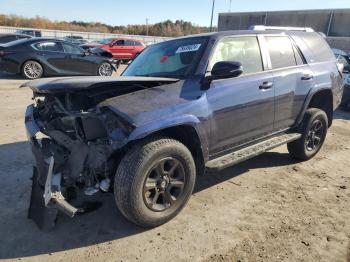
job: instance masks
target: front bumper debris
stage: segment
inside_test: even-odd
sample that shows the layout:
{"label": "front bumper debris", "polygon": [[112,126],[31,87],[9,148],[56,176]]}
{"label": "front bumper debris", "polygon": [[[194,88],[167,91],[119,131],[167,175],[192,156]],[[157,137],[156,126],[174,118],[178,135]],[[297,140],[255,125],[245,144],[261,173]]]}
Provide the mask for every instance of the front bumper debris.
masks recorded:
{"label": "front bumper debris", "polygon": [[54,173],[55,158],[46,147],[48,147],[46,143],[39,143],[36,137],[41,130],[35,121],[33,114],[33,104],[27,107],[25,118],[25,123],[27,132],[27,136],[30,143],[32,151],[35,157],[36,163],[33,172],[33,181],[30,206],[28,213],[28,217],[34,220],[40,229],[47,229],[52,228],[55,224],[57,214],[57,210],[61,211],[71,217],[73,217],[81,210],[68,203],[61,193],[61,172]]}
{"label": "front bumper debris", "polygon": [[78,211],[78,209],[74,207],[67,202],[63,196],[61,192],[61,173],[53,174],[54,159],[55,158],[51,157],[46,181],[45,186],[44,196],[45,204],[46,207],[52,207],[56,208],[71,217],[75,217],[74,216]]}

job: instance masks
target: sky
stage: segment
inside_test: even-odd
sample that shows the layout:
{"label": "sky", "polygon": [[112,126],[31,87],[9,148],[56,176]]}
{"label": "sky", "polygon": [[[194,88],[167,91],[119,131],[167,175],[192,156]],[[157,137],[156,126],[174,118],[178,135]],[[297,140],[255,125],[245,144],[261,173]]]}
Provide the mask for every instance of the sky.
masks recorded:
{"label": "sky", "polygon": [[[100,22],[112,25],[144,24],[147,17],[150,24],[168,20],[181,20],[189,21],[197,25],[210,26],[211,9],[213,0],[107,0],[4,0],[0,0],[0,14],[13,14],[28,17],[42,16],[54,21],[71,21],[76,20],[88,22]],[[286,10],[313,9],[342,8],[350,8],[350,0],[245,0],[231,0],[231,12]],[[218,13],[224,12],[228,12],[230,7],[230,0],[215,0],[215,12],[213,24],[217,25]]]}

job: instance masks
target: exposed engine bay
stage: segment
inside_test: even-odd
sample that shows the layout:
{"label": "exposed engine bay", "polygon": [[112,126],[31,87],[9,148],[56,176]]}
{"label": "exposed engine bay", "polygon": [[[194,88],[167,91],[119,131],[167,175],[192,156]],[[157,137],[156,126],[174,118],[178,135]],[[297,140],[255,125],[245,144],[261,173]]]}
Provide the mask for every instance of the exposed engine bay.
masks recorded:
{"label": "exposed engine bay", "polygon": [[[55,85],[51,90],[47,86],[29,84],[33,91],[34,104],[27,107],[25,122],[28,135],[36,161],[33,182],[33,192],[37,191],[44,196],[40,204],[31,203],[31,208],[38,210],[38,205],[43,205],[60,210],[72,217],[79,213],[87,211],[82,207],[75,207],[68,203],[72,195],[76,195],[76,191],[82,191],[86,195],[92,195],[99,191],[107,192],[111,190],[111,182],[116,171],[118,160],[122,155],[124,146],[128,143],[128,136],[135,127],[132,123],[106,106],[100,104],[109,98],[173,82],[174,80],[155,81],[123,81],[103,83],[94,86],[84,87],[78,90],[62,89],[60,93]],[[29,217],[35,220],[37,215],[30,215],[38,212],[29,212]],[[39,227],[43,227],[40,217],[40,222],[36,221]],[[32,201],[38,197],[32,197]]]}

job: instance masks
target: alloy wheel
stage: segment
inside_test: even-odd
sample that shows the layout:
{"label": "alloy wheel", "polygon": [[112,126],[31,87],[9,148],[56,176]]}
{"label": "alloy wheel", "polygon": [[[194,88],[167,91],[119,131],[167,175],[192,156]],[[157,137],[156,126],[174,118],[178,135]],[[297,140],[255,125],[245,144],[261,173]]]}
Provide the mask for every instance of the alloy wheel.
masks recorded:
{"label": "alloy wheel", "polygon": [[111,76],[112,74],[112,69],[111,65],[107,63],[103,63],[99,68],[99,75],[102,76]]}
{"label": "alloy wheel", "polygon": [[305,144],[307,151],[312,151],[319,150],[317,149],[321,146],[323,137],[324,135],[324,129],[323,124],[321,120],[318,119],[313,122],[305,140]]}
{"label": "alloy wheel", "polygon": [[182,163],[178,160],[172,157],[168,157],[158,161],[150,170],[147,175],[144,183],[143,190],[143,195],[144,201],[147,207],[153,211],[164,211],[172,206],[180,199],[183,194],[185,183],[185,171]]}
{"label": "alloy wheel", "polygon": [[39,78],[42,74],[42,68],[40,64],[34,61],[30,61],[24,65],[23,71],[26,77],[30,79],[34,79]]}

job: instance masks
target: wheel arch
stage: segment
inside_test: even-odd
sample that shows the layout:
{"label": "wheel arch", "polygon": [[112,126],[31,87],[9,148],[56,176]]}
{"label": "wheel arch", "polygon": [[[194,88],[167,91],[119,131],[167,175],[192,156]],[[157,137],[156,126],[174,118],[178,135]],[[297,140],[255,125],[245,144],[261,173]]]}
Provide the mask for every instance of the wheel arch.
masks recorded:
{"label": "wheel arch", "polygon": [[129,145],[136,143],[140,140],[150,138],[148,137],[164,136],[175,139],[179,141],[185,145],[190,151],[195,161],[197,170],[197,174],[203,174],[204,172],[205,163],[208,159],[209,156],[208,151],[208,142],[204,132],[198,123],[190,122],[176,122],[172,124],[160,126],[156,123],[147,127],[140,128],[136,128],[130,135],[128,139],[129,141]]}
{"label": "wheel arch", "polygon": [[324,89],[320,89],[314,92],[310,92],[304,104],[303,110],[298,119],[297,123],[299,124],[302,120],[305,113],[307,109],[312,108],[317,108],[323,110],[326,114],[328,119],[328,123],[329,127],[332,125],[333,117],[333,94],[331,89],[325,88]]}

